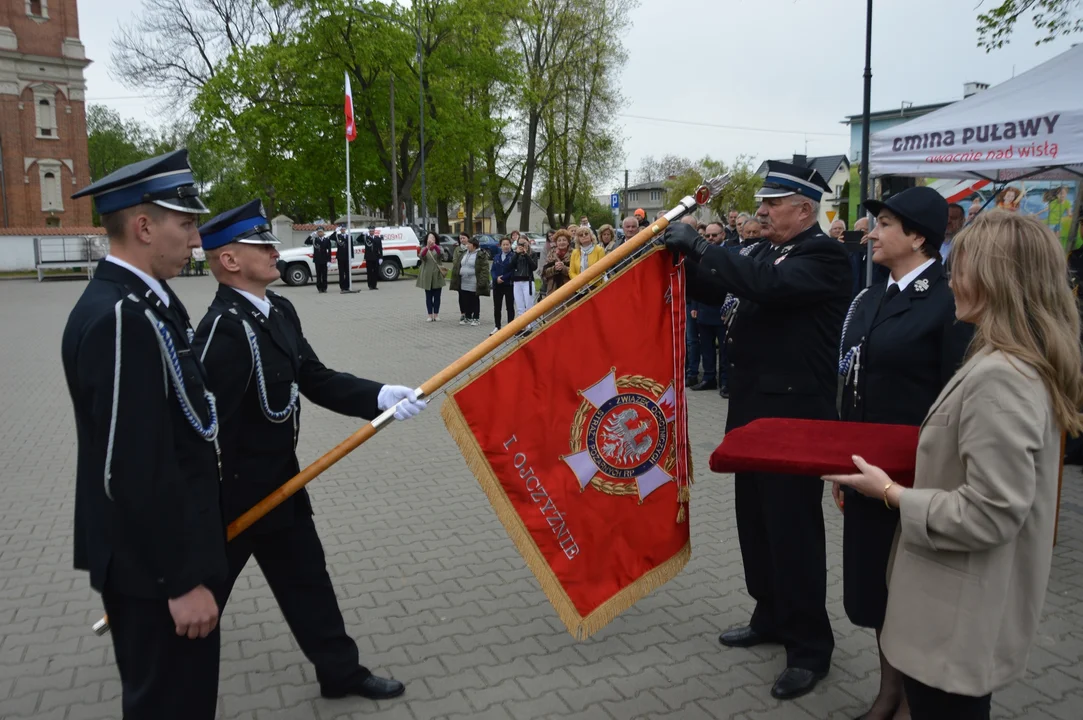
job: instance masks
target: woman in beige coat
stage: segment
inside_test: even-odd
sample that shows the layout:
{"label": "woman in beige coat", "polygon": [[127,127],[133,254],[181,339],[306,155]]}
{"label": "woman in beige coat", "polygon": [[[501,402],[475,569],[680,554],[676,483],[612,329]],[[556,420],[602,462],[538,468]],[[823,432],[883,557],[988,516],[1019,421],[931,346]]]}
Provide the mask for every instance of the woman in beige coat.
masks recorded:
{"label": "woman in beige coat", "polygon": [[958,318],[977,326],[968,359],[940,393],[921,427],[913,489],[901,488],[881,470],[854,456],[860,474],[827,477],[900,509],[900,524],[888,573],[888,603],[882,637],[882,653],[902,673],[913,720],[989,718],[991,693],[1021,677],[1036,633],[1050,572],[1062,432],[1079,433],[1083,428],[1078,409],[1083,403],[1079,314],[1068,284],[1065,257],[1056,237],[1035,219],[1003,212],[983,214],[954,239],[952,284]]}

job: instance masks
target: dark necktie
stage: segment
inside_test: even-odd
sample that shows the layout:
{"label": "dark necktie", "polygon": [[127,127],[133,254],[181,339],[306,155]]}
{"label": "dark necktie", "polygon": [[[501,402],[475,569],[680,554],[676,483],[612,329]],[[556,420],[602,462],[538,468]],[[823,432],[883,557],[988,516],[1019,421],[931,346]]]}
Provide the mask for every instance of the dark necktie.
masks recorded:
{"label": "dark necktie", "polygon": [[876,311],[876,318],[883,311],[893,298],[900,293],[899,284],[891,283],[888,287]]}

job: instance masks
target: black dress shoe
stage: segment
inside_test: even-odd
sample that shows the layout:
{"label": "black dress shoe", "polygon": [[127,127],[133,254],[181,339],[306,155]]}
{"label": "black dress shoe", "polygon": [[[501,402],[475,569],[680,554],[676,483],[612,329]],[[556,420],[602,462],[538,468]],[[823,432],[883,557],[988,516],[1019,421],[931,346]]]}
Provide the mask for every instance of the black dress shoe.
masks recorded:
{"label": "black dress shoe", "polygon": [[812,691],[821,679],[826,676],[827,672],[817,672],[803,668],[787,667],[779,676],[771,690],[771,695],[777,699],[786,700],[798,698]]}
{"label": "black dress shoe", "polygon": [[725,399],[729,399],[730,395],[729,391],[727,386],[722,386],[719,390],[720,396]]}
{"label": "black dress shoe", "polygon": [[713,381],[704,381],[692,386],[690,389],[694,391],[714,390],[718,388],[717,383]]}
{"label": "black dress shoe", "polygon": [[321,695],[326,698],[336,699],[354,695],[374,700],[390,699],[403,695],[405,690],[403,683],[393,679],[382,678],[375,675],[369,675],[362,680],[337,687],[321,687]]}
{"label": "black dress shoe", "polygon": [[756,631],[749,626],[741,626],[743,627],[734,628],[723,633],[719,637],[719,642],[727,647],[746,648],[762,644],[775,642],[775,640]]}

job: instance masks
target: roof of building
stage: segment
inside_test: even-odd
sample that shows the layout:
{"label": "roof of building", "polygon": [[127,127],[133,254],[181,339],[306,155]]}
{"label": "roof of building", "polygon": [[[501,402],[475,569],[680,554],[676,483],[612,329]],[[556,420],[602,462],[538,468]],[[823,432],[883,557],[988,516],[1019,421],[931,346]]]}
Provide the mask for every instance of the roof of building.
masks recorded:
{"label": "roof of building", "polygon": [[88,226],[73,226],[69,227],[53,226],[45,226],[29,227],[18,227],[0,228],[0,235],[7,236],[102,236],[108,234],[104,228]]}
{"label": "roof of building", "polygon": [[325,224],[303,223],[294,223],[291,228],[296,231],[314,231],[320,229],[329,229],[337,227],[330,223]]}
{"label": "roof of building", "polygon": [[650,181],[630,186],[626,189],[629,191],[654,190],[666,190],[665,179],[660,179],[662,180]]}
{"label": "roof of building", "polygon": [[[878,111],[870,113],[870,122],[878,120],[897,118],[911,118],[927,114],[951,104],[955,101],[947,102],[935,103],[917,106],[902,107],[889,110]],[[863,119],[863,113],[847,116],[842,122],[845,124],[861,124]]]}
{"label": "roof of building", "polygon": [[[844,163],[849,164],[846,155],[835,155],[816,157],[811,157],[793,156],[792,158],[776,161],[790,163],[796,165],[800,165],[817,170],[824,179],[829,182],[840,165]],[[763,175],[766,171],[767,161],[763,161],[757,171],[757,175]]]}

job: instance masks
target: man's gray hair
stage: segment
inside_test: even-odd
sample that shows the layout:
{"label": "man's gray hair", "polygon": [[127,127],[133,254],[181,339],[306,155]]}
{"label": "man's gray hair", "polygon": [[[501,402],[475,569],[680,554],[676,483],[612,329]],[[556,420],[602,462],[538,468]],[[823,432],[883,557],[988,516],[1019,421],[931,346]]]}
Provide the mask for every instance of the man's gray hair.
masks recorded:
{"label": "man's gray hair", "polygon": [[746,219],[752,217],[750,213],[746,212],[741,212],[737,215],[739,220],[743,218]]}
{"label": "man's gray hair", "polygon": [[746,218],[746,222],[752,221],[758,223],[762,225],[762,223],[759,217],[754,215],[751,215]]}
{"label": "man's gray hair", "polygon": [[805,203],[809,204],[811,209],[811,213],[814,218],[818,218],[820,210],[820,203],[802,195],[797,195],[791,200],[791,204],[795,206]]}

